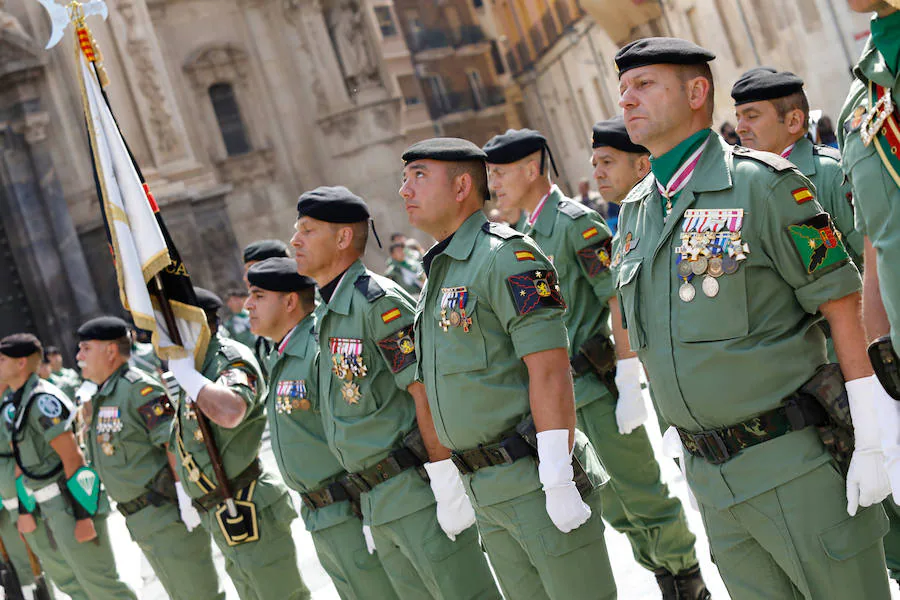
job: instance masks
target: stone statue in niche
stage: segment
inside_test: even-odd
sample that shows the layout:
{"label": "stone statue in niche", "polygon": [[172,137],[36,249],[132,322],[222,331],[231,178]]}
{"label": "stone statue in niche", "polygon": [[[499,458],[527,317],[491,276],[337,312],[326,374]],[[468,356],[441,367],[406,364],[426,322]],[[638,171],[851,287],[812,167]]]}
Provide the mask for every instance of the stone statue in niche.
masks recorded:
{"label": "stone statue in niche", "polygon": [[332,38],[343,70],[346,82],[352,93],[357,88],[370,87],[378,83],[378,66],[371,48],[362,13],[359,4],[354,0],[339,0],[331,9],[328,20]]}
{"label": "stone statue in niche", "polygon": [[0,31],[8,31],[16,34],[22,37],[27,38],[31,37],[26,32],[17,18],[5,10],[6,0],[0,0]]}

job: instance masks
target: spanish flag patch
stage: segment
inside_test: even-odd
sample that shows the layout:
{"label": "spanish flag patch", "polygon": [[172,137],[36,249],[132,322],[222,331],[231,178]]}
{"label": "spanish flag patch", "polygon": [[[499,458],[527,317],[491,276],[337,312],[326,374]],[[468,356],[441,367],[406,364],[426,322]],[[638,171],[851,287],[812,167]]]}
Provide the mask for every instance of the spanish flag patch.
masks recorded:
{"label": "spanish flag patch", "polygon": [[148,386],[143,388],[140,392],[141,396],[146,396],[150,394],[153,390],[153,386]]}
{"label": "spanish flag patch", "polygon": [[813,199],[815,197],[807,187],[802,187],[792,191],[792,195],[797,204],[801,204]]}
{"label": "spanish flag patch", "polygon": [[528,261],[526,260],[534,261],[535,257],[532,252],[523,250],[524,251],[515,251],[515,255],[518,261]]}
{"label": "spanish flag patch", "polygon": [[597,231],[596,227],[592,227],[582,232],[582,235],[583,239],[587,240],[599,234],[598,229]]}
{"label": "spanish flag patch", "polygon": [[399,308],[394,308],[381,314],[381,317],[384,323],[389,323],[397,319],[401,316],[401,312]]}

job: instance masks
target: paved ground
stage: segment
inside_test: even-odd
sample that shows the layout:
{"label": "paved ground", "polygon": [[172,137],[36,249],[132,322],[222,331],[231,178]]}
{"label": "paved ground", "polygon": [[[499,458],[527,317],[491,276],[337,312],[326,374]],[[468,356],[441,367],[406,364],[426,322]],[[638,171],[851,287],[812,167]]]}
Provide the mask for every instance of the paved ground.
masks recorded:
{"label": "paved ground", "polygon": [[[110,528],[121,575],[135,589],[142,600],[165,600],[167,596],[137,547],[129,538],[122,517],[116,513],[110,517]],[[619,592],[619,598],[623,600],[654,600],[661,597],[652,574],[638,566],[633,560],[630,547],[625,536],[607,527],[607,544]],[[297,543],[301,571],[307,584],[312,591],[315,600],[337,600],[338,596],[328,578],[317,561],[311,539],[299,519],[294,524],[294,537]],[[706,580],[715,600],[725,600],[729,597],[715,567],[709,560],[709,553],[699,514],[691,508],[687,511],[690,527],[698,537],[697,551]],[[670,485],[670,489],[686,503],[687,488],[679,470],[671,459],[660,458],[664,478]],[[218,555],[216,562],[221,575],[227,586],[228,600],[239,600],[237,595],[224,573],[222,556]],[[660,437],[655,418],[650,418],[648,425],[653,442],[659,457]],[[278,472],[266,439],[263,458],[273,471]],[[893,598],[900,599],[900,592],[893,588]],[[299,505],[299,499],[295,497],[295,504]]]}

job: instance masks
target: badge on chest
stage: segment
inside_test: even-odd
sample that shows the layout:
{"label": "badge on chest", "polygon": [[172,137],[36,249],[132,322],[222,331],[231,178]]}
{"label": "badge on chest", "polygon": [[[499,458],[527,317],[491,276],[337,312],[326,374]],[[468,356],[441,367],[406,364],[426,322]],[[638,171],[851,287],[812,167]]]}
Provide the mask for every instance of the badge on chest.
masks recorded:
{"label": "badge on chest", "polygon": [[112,456],[115,452],[115,448],[112,442],[112,434],[119,432],[123,429],[123,424],[120,418],[120,411],[119,407],[103,406],[98,408],[98,420],[96,426],[97,438],[97,442],[102,452],[107,456]]}
{"label": "badge on chest", "polygon": [[361,397],[359,386],[354,380],[365,377],[368,371],[363,359],[363,340],[354,338],[330,338],[330,348],[332,355],[332,372],[339,379],[343,380],[341,391],[344,400],[349,404],[358,404]]}
{"label": "badge on chest", "polygon": [[280,414],[290,414],[295,410],[299,410],[306,411],[310,409],[311,405],[307,397],[307,389],[305,380],[285,380],[278,382],[276,389],[276,412]]}
{"label": "badge on chest", "polygon": [[681,243],[676,249],[676,271],[681,284],[679,288],[679,298],[685,302],[692,302],[696,296],[695,278],[701,278],[700,287],[707,297],[712,298],[718,295],[720,287],[718,278],[736,273],[741,263],[750,251],[749,246],[742,238],[742,228],[744,217],[744,209],[690,209],[685,211],[680,238]]}
{"label": "badge on chest", "polygon": [[441,307],[439,324],[444,332],[449,331],[450,327],[462,327],[464,332],[469,332],[473,320],[467,314],[467,306],[469,294],[467,287],[461,286],[457,287],[442,288]]}

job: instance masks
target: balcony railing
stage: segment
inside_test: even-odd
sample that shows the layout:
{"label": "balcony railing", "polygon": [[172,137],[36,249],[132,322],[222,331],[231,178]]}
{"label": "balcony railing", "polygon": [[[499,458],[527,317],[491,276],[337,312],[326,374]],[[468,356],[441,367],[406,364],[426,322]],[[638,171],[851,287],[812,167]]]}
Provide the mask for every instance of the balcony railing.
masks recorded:
{"label": "balcony railing", "polygon": [[413,32],[408,37],[407,42],[410,49],[415,52],[419,52],[431,49],[449,47],[451,46],[451,41],[444,30],[438,29],[425,29]]}
{"label": "balcony railing", "polygon": [[480,95],[476,95],[473,90],[447,93],[441,97],[428,97],[429,114],[433,120],[447,115],[467,111],[476,111],[495,106],[505,104],[505,96],[502,88],[496,87],[482,88]]}
{"label": "balcony railing", "polygon": [[455,31],[455,36],[456,46],[480,43],[486,41],[487,39],[482,29],[476,25],[465,25],[467,26],[462,26]]}
{"label": "balcony railing", "polygon": [[543,13],[542,20],[543,27],[547,37],[551,44],[559,37],[561,33],[552,13],[550,9],[549,9]]}
{"label": "balcony railing", "polygon": [[563,29],[572,24],[574,20],[572,17],[570,8],[568,2],[565,0],[558,0],[555,2],[556,12]]}
{"label": "balcony railing", "polygon": [[546,42],[542,28],[539,24],[535,24],[530,28],[529,33],[532,43],[534,49],[537,54],[540,55],[546,47]]}

